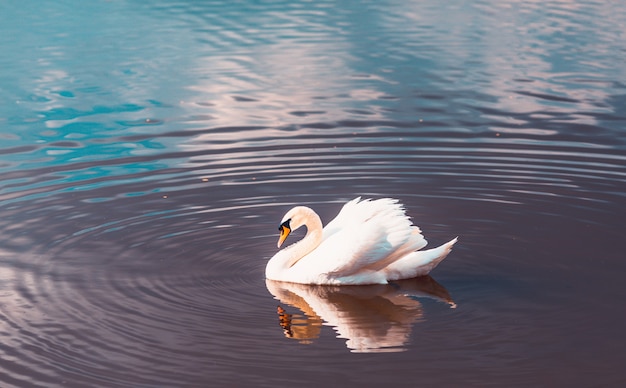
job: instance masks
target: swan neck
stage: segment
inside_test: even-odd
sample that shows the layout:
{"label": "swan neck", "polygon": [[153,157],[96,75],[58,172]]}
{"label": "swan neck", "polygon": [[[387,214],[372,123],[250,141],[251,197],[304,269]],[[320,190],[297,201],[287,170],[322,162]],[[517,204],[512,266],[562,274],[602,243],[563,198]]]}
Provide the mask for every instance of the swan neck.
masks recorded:
{"label": "swan neck", "polygon": [[292,251],[287,265],[288,269],[305,256],[317,248],[322,241],[323,227],[321,220],[317,214],[313,210],[308,211],[302,214],[303,218],[302,225],[306,226],[307,232],[304,238],[288,248]]}

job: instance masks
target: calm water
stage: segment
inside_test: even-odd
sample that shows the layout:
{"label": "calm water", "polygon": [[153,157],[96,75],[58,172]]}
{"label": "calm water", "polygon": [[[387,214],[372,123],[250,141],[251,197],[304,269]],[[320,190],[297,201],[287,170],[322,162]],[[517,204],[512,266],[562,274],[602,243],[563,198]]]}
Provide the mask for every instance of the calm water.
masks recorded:
{"label": "calm water", "polygon": [[[626,7],[621,1],[518,1],[434,2],[270,1],[250,2],[138,1],[25,1],[0,4],[0,385],[25,387],[290,386],[624,386],[626,378],[624,219],[626,215]],[[386,286],[335,288],[265,283],[263,267],[276,250],[277,225],[285,211],[297,203],[313,206],[327,223],[346,201],[357,196],[399,198],[433,246],[460,235],[456,250],[428,277]]]}

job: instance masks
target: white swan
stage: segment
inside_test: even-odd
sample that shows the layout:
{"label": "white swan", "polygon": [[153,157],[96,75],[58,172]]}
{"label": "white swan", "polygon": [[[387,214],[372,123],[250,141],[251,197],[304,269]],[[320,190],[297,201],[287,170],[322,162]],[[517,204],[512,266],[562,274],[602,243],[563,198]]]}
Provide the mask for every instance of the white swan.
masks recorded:
{"label": "white swan", "polygon": [[309,284],[344,285],[369,284],[386,284],[391,281],[426,275],[446,257],[457,240],[456,238],[439,247],[424,251],[417,251],[428,244],[419,228],[411,223],[402,206],[394,199],[363,200],[359,197],[345,204],[337,216],[323,228],[320,218],[312,209],[302,206],[293,207],[283,218],[279,227],[280,235],[278,242],[279,248],[290,233],[304,225],[307,227],[307,234],[303,239],[275,254],[268,262],[266,268],[266,278],[272,280]]}

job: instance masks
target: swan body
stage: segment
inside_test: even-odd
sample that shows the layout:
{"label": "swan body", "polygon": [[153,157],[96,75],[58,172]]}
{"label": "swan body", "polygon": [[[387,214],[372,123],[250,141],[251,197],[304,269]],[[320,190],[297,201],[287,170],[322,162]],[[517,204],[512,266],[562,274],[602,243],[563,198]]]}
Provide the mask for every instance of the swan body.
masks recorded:
{"label": "swan body", "polygon": [[457,238],[436,248],[420,251],[427,243],[419,228],[411,223],[402,205],[394,199],[363,200],[359,197],[346,203],[336,217],[324,227],[319,217],[312,209],[302,206],[293,207],[283,218],[279,227],[280,233],[278,244],[279,248],[291,232],[303,226],[307,226],[307,234],[303,239],[277,252],[268,262],[266,268],[266,278],[272,280],[308,284],[345,285],[374,284],[386,284],[391,281],[426,275],[448,255]]}

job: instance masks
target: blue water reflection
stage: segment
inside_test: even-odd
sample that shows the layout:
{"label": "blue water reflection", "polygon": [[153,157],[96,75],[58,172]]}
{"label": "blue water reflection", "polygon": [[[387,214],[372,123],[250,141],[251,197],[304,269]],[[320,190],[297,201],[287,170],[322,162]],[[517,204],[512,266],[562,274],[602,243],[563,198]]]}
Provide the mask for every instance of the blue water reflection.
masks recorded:
{"label": "blue water reflection", "polygon": [[[299,384],[361,386],[419,381],[425,385],[610,385],[623,379],[624,346],[618,345],[625,313],[614,309],[626,295],[620,274],[626,270],[620,246],[626,197],[626,53],[623,42],[626,7],[622,3],[594,1],[486,1],[464,2],[336,1],[76,1],[37,2],[30,0],[0,5],[0,291],[0,381],[7,385],[141,386]],[[389,319],[362,326],[365,308],[315,320],[316,339],[308,347],[285,339],[277,326],[276,303],[262,279],[265,261],[274,254],[275,224],[286,209],[298,203],[313,206],[326,221],[335,215],[341,203],[358,195],[398,197],[435,244],[459,233],[460,245],[433,275],[456,299],[458,310],[413,295],[398,297],[417,308],[401,319],[400,354],[352,355],[336,337],[339,324],[389,334]],[[589,365],[589,374],[577,375],[571,365]]]}

